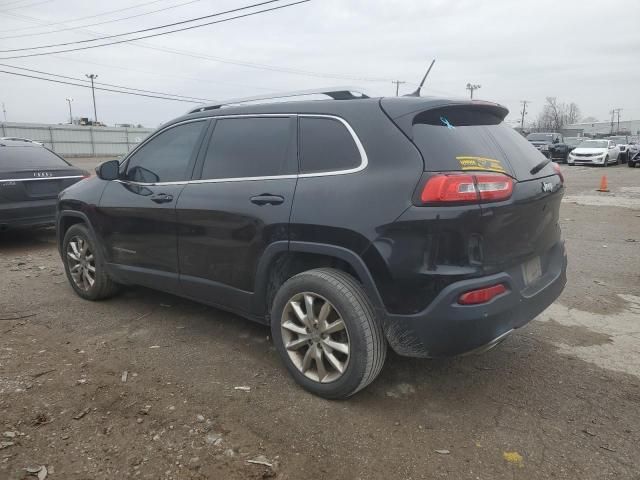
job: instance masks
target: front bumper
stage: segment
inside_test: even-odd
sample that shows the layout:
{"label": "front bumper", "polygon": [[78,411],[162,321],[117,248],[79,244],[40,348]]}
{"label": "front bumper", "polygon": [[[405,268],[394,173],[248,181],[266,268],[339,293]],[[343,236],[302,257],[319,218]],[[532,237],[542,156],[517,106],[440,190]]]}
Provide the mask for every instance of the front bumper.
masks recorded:
{"label": "front bumper", "polygon": [[599,157],[569,157],[568,162],[572,164],[579,165],[600,165],[604,164],[604,156]]}
{"label": "front bumper", "polygon": [[56,212],[56,199],[41,200],[18,202],[0,205],[0,229],[28,228],[32,227],[54,225]]}
{"label": "front bumper", "polygon": [[[425,310],[413,315],[403,315],[385,314],[383,326],[388,341],[396,353],[404,356],[419,357],[447,357],[490,348],[514,329],[522,327],[542,312],[559,297],[565,286],[567,261],[563,242],[559,242],[545,256],[543,274],[533,284],[525,286],[521,266],[493,275],[457,282],[446,287]],[[459,305],[457,301],[461,293],[493,285],[503,283],[510,289],[487,303],[479,305]]]}

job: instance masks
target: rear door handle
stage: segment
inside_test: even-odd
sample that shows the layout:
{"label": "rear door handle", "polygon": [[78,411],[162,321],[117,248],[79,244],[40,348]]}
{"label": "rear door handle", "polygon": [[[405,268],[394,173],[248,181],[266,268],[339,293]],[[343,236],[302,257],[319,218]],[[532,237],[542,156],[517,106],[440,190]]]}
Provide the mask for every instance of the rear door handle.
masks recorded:
{"label": "rear door handle", "polygon": [[173,196],[169,194],[161,193],[160,193],[152,196],[151,195],[151,200],[154,202],[159,204],[163,203],[167,203],[173,201]]}
{"label": "rear door handle", "polygon": [[257,205],[268,205],[266,204],[277,205],[284,203],[284,197],[278,195],[264,194],[259,195],[251,197],[251,202]]}

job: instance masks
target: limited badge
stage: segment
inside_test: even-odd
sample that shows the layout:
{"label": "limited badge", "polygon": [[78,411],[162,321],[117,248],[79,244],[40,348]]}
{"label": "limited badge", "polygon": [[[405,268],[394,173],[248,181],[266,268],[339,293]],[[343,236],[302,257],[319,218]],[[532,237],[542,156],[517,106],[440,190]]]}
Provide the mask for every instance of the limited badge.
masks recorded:
{"label": "limited badge", "polygon": [[462,170],[472,170],[491,171],[495,172],[506,173],[505,169],[499,160],[490,158],[471,156],[456,156]]}

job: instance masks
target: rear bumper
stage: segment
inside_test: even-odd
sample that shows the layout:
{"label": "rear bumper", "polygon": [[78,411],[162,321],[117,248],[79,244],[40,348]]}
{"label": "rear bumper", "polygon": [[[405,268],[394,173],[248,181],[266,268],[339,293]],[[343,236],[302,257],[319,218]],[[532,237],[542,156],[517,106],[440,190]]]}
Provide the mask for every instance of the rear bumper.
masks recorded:
{"label": "rear bumper", "polygon": [[0,230],[19,228],[26,228],[40,226],[54,225],[56,212],[56,198],[53,199],[41,200],[4,204],[0,204]]}
{"label": "rear bumper", "polygon": [[[457,282],[444,289],[424,311],[413,315],[400,315],[386,314],[383,325],[386,336],[393,349],[400,355],[415,357],[447,357],[471,352],[475,350],[482,351],[492,347],[513,330],[522,327],[542,312],[559,297],[566,283],[566,255],[563,242],[558,242],[547,255],[547,264],[543,275],[532,285],[525,287],[521,267],[489,276]],[[482,305],[461,305],[456,302],[461,294],[468,291],[493,285],[502,282],[509,288],[507,292]]]}

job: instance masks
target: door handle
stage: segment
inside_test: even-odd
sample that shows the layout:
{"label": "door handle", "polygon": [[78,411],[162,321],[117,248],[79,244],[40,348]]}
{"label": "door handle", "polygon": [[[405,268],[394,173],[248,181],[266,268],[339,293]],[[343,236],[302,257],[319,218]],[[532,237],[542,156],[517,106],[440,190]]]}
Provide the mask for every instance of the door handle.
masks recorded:
{"label": "door handle", "polygon": [[163,203],[167,203],[173,201],[173,196],[169,194],[161,193],[160,194],[156,194],[152,196],[151,195],[151,200],[156,203],[160,204]]}
{"label": "door handle", "polygon": [[251,197],[251,202],[255,204],[260,206],[269,204],[274,205],[278,205],[284,203],[284,197],[278,195],[264,194],[259,195]]}

